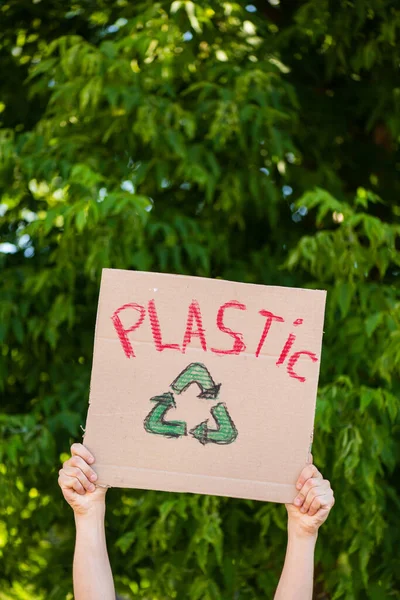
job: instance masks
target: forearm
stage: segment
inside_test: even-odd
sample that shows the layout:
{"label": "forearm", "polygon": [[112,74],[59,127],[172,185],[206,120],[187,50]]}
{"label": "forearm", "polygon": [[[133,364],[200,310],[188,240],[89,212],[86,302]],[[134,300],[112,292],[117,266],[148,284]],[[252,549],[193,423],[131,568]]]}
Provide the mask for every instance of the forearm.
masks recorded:
{"label": "forearm", "polygon": [[73,567],[74,596],[76,600],[115,600],[115,592],[112,574],[107,551],[104,522],[104,509],[100,509],[86,515],[75,515],[76,531],[76,540]]}
{"label": "forearm", "polygon": [[289,529],[288,536],[288,542],[284,566],[275,596],[273,600],[312,600],[313,588],[314,553],[317,535],[300,535]]}

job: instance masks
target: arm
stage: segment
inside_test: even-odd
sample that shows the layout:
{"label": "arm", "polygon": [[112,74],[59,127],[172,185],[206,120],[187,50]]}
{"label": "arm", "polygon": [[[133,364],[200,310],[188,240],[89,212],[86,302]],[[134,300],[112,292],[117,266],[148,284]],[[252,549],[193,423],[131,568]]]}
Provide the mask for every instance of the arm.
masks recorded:
{"label": "arm", "polygon": [[112,574],[107,551],[104,524],[104,512],[100,510],[95,510],[89,515],[75,515],[76,531],[76,541],[73,566],[74,595],[76,600],[97,600],[101,598],[105,600],[115,600],[115,593]]}
{"label": "arm", "polygon": [[65,463],[59,473],[59,484],[65,498],[72,508],[74,513],[76,528],[76,540],[73,566],[74,600],[115,600],[115,592],[112,574],[107,551],[104,525],[106,488],[95,486],[92,482],[97,479],[97,475],[89,465],[94,463],[94,458],[82,444],[73,444],[71,448],[72,457]]}
{"label": "arm", "polygon": [[326,520],[334,503],[334,497],[329,481],[323,479],[321,473],[311,464],[304,468],[297,482],[296,486],[299,492],[293,503],[286,505],[288,513],[288,542],[284,566],[274,600],[312,600],[313,590],[314,552],[320,525]]}
{"label": "arm", "polygon": [[314,552],[317,536],[299,536],[294,530],[288,532],[288,541],[284,566],[276,592],[274,600],[311,600],[313,591]]}

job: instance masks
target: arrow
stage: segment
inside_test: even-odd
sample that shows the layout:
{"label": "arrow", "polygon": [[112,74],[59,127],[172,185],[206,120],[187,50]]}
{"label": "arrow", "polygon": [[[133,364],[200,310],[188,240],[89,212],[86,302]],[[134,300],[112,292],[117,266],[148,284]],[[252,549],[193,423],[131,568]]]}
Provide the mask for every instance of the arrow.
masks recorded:
{"label": "arrow", "polygon": [[204,421],[194,428],[190,430],[190,434],[194,436],[200,443],[204,445],[208,443],[225,444],[230,444],[237,438],[238,432],[229,414],[225,404],[221,402],[211,408],[211,413],[215,420],[218,426],[218,429],[208,429],[208,420]]}
{"label": "arrow", "polygon": [[147,432],[165,436],[166,437],[179,437],[187,434],[186,427],[186,423],[181,421],[165,421],[164,416],[172,407],[176,408],[175,400],[172,393],[168,392],[161,395],[153,397],[149,400],[157,403],[144,420],[144,427]]}
{"label": "arrow", "polygon": [[207,368],[201,363],[191,363],[181,372],[171,385],[172,389],[179,394],[185,390],[193,383],[197,383],[201,391],[201,392],[198,396],[199,398],[214,399],[218,397],[221,384],[215,384]]}

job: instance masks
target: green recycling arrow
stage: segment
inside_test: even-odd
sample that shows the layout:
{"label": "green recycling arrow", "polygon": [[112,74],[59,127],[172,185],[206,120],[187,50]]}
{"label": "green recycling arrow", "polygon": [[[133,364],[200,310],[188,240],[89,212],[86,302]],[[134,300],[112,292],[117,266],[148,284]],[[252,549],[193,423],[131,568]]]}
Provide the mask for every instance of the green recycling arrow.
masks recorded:
{"label": "green recycling arrow", "polygon": [[218,429],[208,429],[208,420],[204,421],[194,428],[190,430],[190,434],[200,441],[200,443],[204,445],[208,443],[225,444],[230,444],[237,438],[238,432],[228,412],[226,405],[221,402],[211,408],[211,413],[215,420],[218,426]]}
{"label": "green recycling arrow", "polygon": [[168,410],[176,406],[174,398],[172,393],[168,392],[161,395],[153,397],[149,400],[157,403],[144,420],[144,426],[147,432],[162,435],[166,437],[180,437],[186,435],[186,423],[181,421],[165,421],[164,417]]}
{"label": "green recycling arrow", "polygon": [[221,384],[215,384],[207,368],[202,363],[191,363],[181,372],[171,385],[172,389],[177,393],[180,394],[185,390],[193,383],[197,383],[201,391],[198,398],[215,399],[218,397]]}

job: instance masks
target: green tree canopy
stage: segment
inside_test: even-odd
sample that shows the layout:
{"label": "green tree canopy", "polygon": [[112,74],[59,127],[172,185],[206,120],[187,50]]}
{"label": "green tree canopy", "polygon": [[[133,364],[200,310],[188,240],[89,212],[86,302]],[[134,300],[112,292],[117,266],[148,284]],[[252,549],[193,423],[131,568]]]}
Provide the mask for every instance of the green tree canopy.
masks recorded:
{"label": "green tree canopy", "polygon": [[[74,523],[57,487],[57,471],[71,441],[79,439],[86,414],[96,308],[101,268],[109,267],[179,273],[251,282],[328,289],[328,298],[314,443],[314,460],[332,484],[337,502],[317,545],[316,591],[319,598],[371,599],[400,598],[398,551],[400,544],[399,511],[400,229],[399,184],[400,90],[398,77],[400,10],[395,0],[229,2],[184,0],[134,3],[127,0],[78,0],[67,6],[55,0],[6,0],[0,3],[0,193],[0,267],[1,408],[0,423],[0,599],[70,599]],[[251,599],[272,597],[283,562],[287,524],[284,506],[222,498],[129,490],[109,491],[107,520],[110,554],[118,590],[129,598]]]}

